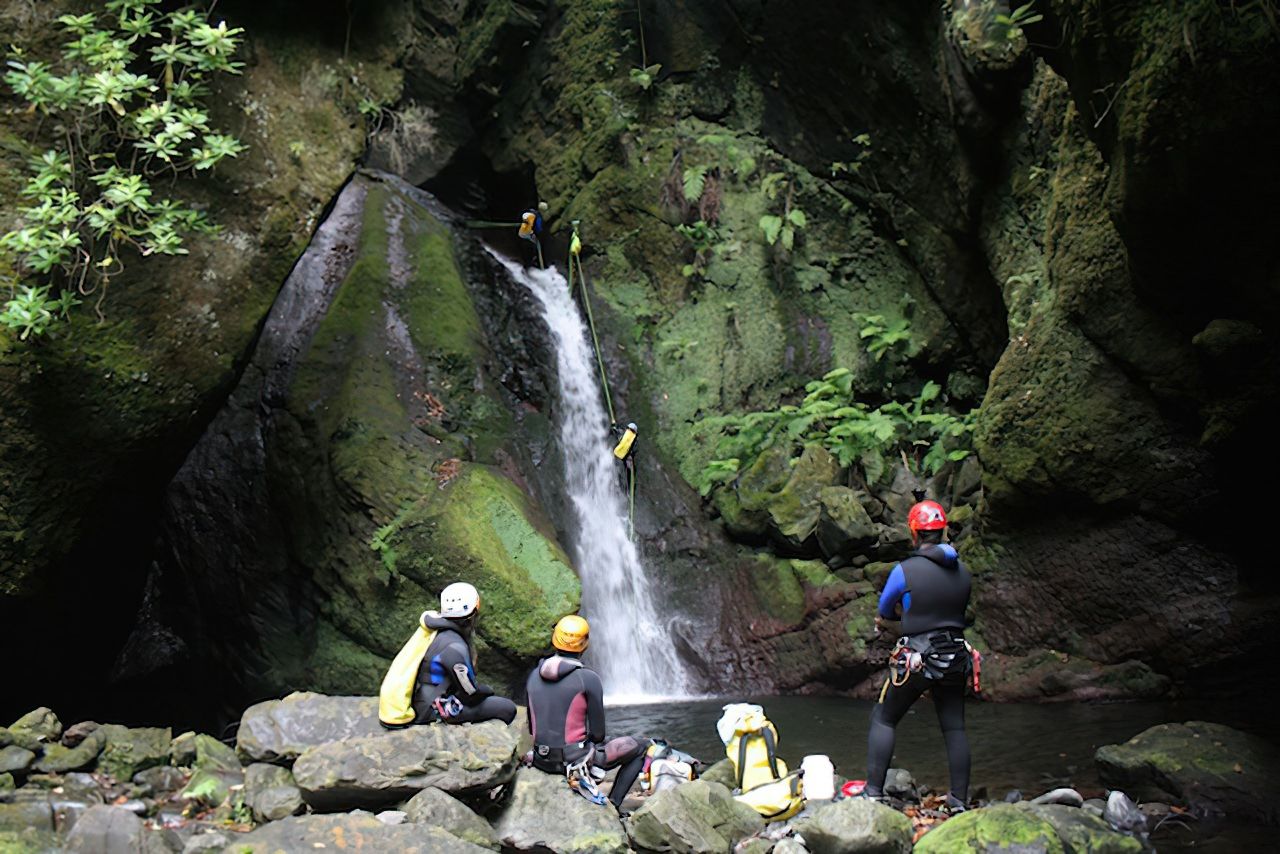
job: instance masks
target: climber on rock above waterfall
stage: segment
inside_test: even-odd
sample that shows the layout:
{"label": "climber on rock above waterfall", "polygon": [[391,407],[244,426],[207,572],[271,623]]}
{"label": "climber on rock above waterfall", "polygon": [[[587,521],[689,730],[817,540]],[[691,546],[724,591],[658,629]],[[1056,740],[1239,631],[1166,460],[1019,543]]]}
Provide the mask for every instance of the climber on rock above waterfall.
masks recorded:
{"label": "climber on rock above waterfall", "polygon": [[947,524],[945,512],[937,502],[925,500],[914,505],[907,516],[915,552],[893,569],[882,592],[876,618],[877,629],[900,613],[902,634],[890,658],[890,671],[872,714],[868,737],[868,767],[864,795],[880,798],[894,749],[897,725],[924,690],[930,692],[944,737],[951,780],[946,805],[954,811],[964,810],[969,786],[970,755],[964,721],[965,683],[972,672],[977,691],[977,654],[963,636],[971,586],[970,572],[960,563],[955,548],[943,542]]}
{"label": "climber on rock above waterfall", "polygon": [[531,762],[537,769],[554,774],[565,774],[574,790],[601,805],[605,801],[594,784],[593,769],[603,777],[603,771],[620,767],[608,799],[616,806],[620,805],[642,770],[651,739],[628,736],[607,738],[602,684],[598,675],[581,663],[581,656],[588,646],[589,626],[583,617],[570,615],[560,619],[553,632],[552,641],[556,654],[541,661],[527,679],[529,728],[534,740]]}
{"label": "climber on rock above waterfall", "polygon": [[388,728],[441,721],[452,724],[498,719],[510,724],[516,714],[516,706],[510,699],[496,696],[491,688],[477,681],[471,639],[480,609],[480,596],[475,587],[467,582],[456,582],[444,588],[440,595],[440,611],[423,611],[418,628],[396,657],[384,678],[380,692],[379,719]]}

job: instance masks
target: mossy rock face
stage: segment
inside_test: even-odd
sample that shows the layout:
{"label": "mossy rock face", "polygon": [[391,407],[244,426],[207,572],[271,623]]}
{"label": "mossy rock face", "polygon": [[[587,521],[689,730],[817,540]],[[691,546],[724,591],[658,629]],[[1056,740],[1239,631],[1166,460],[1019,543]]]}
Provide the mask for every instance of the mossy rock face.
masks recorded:
{"label": "mossy rock face", "polygon": [[[182,558],[169,566],[211,614],[226,615],[226,584],[249,584],[250,600],[242,621],[204,640],[204,653],[221,661],[250,651],[261,664],[254,693],[300,683],[334,693],[376,693],[384,669],[445,585],[461,578],[477,585],[483,602],[476,636],[482,680],[513,683],[546,644],[546,628],[577,607],[581,588],[551,524],[513,477],[526,484],[513,412],[518,403],[499,382],[490,344],[478,307],[502,300],[494,275],[459,257],[477,251],[435,214],[435,202],[395,179],[360,175],[348,186],[289,282],[234,400],[197,447],[170,490],[171,546]],[[240,518],[232,539],[204,529],[198,514],[211,503]],[[299,583],[305,592],[303,609],[281,607],[287,590]],[[252,545],[265,540],[277,545],[260,553]],[[229,565],[218,553],[237,555]]]}
{"label": "mossy rock face", "polygon": [[1145,850],[1143,844],[1136,838],[1116,831],[1107,822],[1077,807],[1058,804],[1038,805],[1023,802],[1016,806],[1050,823],[1056,830],[1069,854],[1139,854]]}
{"label": "mossy rock face", "polygon": [[1008,804],[998,804],[958,815],[937,826],[922,837],[915,845],[913,850],[922,854],[947,854],[972,851],[981,854],[993,854],[1016,851],[1022,854],[1066,854],[1066,849],[1052,823],[1027,811]]}
{"label": "mossy rock face", "polygon": [[1079,656],[1050,650],[1035,650],[1022,655],[999,654],[987,656],[983,663],[984,697],[999,702],[1056,702],[1103,701],[1123,699],[1156,699],[1168,695],[1172,684],[1170,678],[1156,672],[1147,664],[1134,660],[1111,664],[1105,664]]}
{"label": "mossy rock face", "polygon": [[[112,515],[132,511],[135,499],[157,494],[232,383],[279,287],[305,244],[317,216],[349,175],[363,147],[363,129],[348,112],[337,85],[327,90],[317,83],[316,69],[336,60],[338,55],[316,46],[309,62],[293,64],[278,36],[249,27],[244,74],[221,83],[210,108],[215,122],[236,132],[248,150],[218,168],[216,174],[178,182],[172,192],[196,206],[210,209],[221,235],[188,239],[188,257],[125,258],[126,272],[113,279],[100,304],[103,321],[86,305],[35,344],[21,343],[0,331],[0,481],[7,485],[0,515],[0,596],[32,596],[74,577],[77,586],[87,581],[65,560],[117,524],[135,527],[137,521]],[[7,136],[0,162],[0,208],[13,209],[25,145]],[[58,4],[43,4],[38,10],[13,16],[15,42],[27,42],[53,26]],[[291,154],[291,144],[305,147],[305,161]]]}
{"label": "mossy rock face", "polygon": [[100,727],[106,741],[98,762],[99,769],[113,776],[117,781],[129,781],[138,771],[168,763],[172,734],[169,729],[152,727],[132,728],[111,724]]}
{"label": "mossy rock face", "polygon": [[1095,757],[1103,782],[1141,799],[1173,800],[1187,804],[1199,815],[1232,817],[1280,825],[1280,811],[1275,804],[1273,794],[1280,782],[1280,751],[1264,740],[1222,725],[1198,721],[1153,726],[1123,744],[1102,746]]}

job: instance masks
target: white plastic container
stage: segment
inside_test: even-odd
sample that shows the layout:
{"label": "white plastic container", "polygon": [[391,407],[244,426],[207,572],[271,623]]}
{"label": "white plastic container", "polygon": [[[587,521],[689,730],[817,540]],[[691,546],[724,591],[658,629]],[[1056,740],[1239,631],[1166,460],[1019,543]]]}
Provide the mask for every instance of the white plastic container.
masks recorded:
{"label": "white plastic container", "polygon": [[803,759],[801,764],[804,796],[806,800],[830,800],[834,798],[834,788],[835,774],[833,764],[827,755],[807,755]]}

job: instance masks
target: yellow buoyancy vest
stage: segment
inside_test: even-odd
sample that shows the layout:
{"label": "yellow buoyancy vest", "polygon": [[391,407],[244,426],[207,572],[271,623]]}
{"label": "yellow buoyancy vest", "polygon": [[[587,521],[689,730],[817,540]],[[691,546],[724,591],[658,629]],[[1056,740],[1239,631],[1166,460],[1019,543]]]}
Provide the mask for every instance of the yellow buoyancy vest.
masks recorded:
{"label": "yellow buoyancy vest", "polygon": [[726,754],[735,766],[738,793],[734,798],[751,806],[768,822],[784,820],[798,813],[804,806],[800,779],[798,773],[789,773],[786,764],[776,755],[777,733],[775,727],[762,713],[745,715],[736,725],[733,736],[726,744]]}
{"label": "yellow buoyancy vest", "polygon": [[520,227],[518,233],[520,237],[529,238],[534,236],[534,232],[536,220],[536,214],[529,212],[522,214]]}
{"label": "yellow buoyancy vest", "polygon": [[623,434],[616,445],[613,452],[615,457],[619,460],[625,460],[630,453],[637,436],[636,432],[628,428]]}
{"label": "yellow buoyancy vest", "polygon": [[420,624],[395,657],[382,682],[379,697],[379,718],[382,723],[392,726],[402,726],[412,723],[417,715],[412,705],[420,666],[437,632],[426,627],[425,618],[432,612],[424,612]]}

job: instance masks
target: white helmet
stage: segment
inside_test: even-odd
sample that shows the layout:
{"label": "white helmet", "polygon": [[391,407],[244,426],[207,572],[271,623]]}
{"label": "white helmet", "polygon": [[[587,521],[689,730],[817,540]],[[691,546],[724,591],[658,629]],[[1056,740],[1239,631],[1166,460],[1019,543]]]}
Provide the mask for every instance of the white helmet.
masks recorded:
{"label": "white helmet", "polygon": [[470,616],[478,610],[480,603],[479,593],[473,585],[465,582],[455,582],[445,587],[440,594],[440,616],[447,618],[464,618]]}

